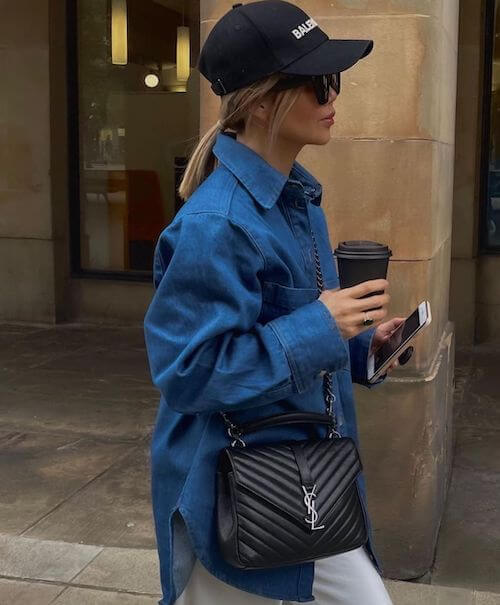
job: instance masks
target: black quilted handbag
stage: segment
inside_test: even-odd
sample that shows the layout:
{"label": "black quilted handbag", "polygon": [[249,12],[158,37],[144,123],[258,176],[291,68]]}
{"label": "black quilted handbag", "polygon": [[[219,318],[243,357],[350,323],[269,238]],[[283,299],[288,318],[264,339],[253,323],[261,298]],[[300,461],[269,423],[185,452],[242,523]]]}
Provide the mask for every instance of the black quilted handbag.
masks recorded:
{"label": "black quilted handbag", "polygon": [[[353,439],[338,434],[333,405],[336,399],[332,389],[332,374],[325,372],[323,386],[326,408],[326,414],[296,412],[274,416],[237,426],[222,412],[232,443],[220,453],[217,471],[217,532],[222,555],[229,564],[242,569],[263,569],[309,562],[358,548],[367,542],[367,528],[356,479],[363,468]],[[328,429],[325,438],[291,441],[247,447],[244,440],[245,435],[271,426],[316,423],[327,425]],[[323,281],[315,239],[312,233],[315,256],[318,290],[323,291]]]}

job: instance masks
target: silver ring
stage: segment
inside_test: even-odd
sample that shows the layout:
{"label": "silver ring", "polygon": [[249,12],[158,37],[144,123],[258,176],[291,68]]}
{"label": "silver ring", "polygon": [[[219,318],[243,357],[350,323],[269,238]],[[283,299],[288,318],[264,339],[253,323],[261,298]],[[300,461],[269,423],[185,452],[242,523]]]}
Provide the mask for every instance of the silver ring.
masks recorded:
{"label": "silver ring", "polygon": [[364,317],[363,324],[365,326],[369,326],[373,324],[374,320],[367,315],[368,314],[364,313]]}

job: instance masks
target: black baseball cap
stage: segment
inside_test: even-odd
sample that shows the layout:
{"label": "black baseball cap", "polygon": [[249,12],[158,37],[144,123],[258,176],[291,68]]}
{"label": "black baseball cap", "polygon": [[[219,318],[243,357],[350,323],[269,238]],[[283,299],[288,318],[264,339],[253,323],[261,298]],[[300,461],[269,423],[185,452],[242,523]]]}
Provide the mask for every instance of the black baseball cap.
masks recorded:
{"label": "black baseball cap", "polygon": [[322,75],[344,71],[369,54],[373,47],[373,40],[357,40],[329,39],[328,35],[320,29],[316,22],[297,6],[284,0],[263,0],[246,4],[237,4],[215,24],[202,47],[197,69],[211,82],[211,89],[218,95],[223,95],[253,83],[274,73],[298,75]]}

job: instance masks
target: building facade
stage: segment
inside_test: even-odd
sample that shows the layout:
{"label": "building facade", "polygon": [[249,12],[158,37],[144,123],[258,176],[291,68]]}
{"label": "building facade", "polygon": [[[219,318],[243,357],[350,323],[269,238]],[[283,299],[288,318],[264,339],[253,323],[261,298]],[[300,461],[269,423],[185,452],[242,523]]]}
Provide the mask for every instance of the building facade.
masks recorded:
{"label": "building facade", "polygon": [[[500,340],[500,328],[495,315],[500,306],[500,193],[496,193],[499,151],[496,135],[500,53],[494,41],[500,36],[495,0],[294,0],[332,37],[374,39],[374,52],[345,74],[331,143],[327,147],[305,149],[298,159],[324,184],[323,202],[333,244],[350,239],[370,239],[388,244],[393,252],[389,271],[392,315],[406,315],[425,299],[430,300],[434,322],[419,339],[412,362],[395,372],[382,390],[357,390],[363,456],[378,548],[388,577],[413,578],[423,575],[431,565],[451,468],[454,345]],[[19,0],[4,7],[0,27],[0,70],[2,85],[0,109],[0,321],[44,323],[65,322],[140,323],[152,293],[150,263],[157,235],[180,208],[175,188],[195,138],[217,119],[218,100],[195,69],[200,46],[214,22],[234,3],[229,0]]]}

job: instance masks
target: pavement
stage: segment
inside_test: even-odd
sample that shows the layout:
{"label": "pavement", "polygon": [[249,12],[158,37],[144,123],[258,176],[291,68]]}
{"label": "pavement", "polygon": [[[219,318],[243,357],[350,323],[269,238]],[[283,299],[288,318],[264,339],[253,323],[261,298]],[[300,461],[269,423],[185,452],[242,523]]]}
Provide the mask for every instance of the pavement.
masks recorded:
{"label": "pavement", "polygon": [[452,475],[445,513],[442,520],[431,579],[432,584],[473,588],[500,594],[500,345],[485,345],[461,348],[456,353],[454,420],[454,433],[455,443]]}
{"label": "pavement", "polygon": [[[159,398],[151,385],[141,327],[110,327],[70,324],[44,326],[0,324],[0,547],[0,604],[46,605],[157,604],[160,590],[150,498],[148,449]],[[500,512],[497,507],[500,493],[500,434],[500,347],[480,346],[457,350],[455,424],[456,454],[447,508],[443,519],[434,566],[428,583],[385,581],[395,605],[500,605]]]}
{"label": "pavement", "polygon": [[142,604],[157,603],[161,591],[150,500],[149,445],[159,397],[151,384],[141,328],[107,328],[99,326],[64,325],[50,326],[0,325],[0,515],[0,604],[20,603],[24,605],[118,603]]}

